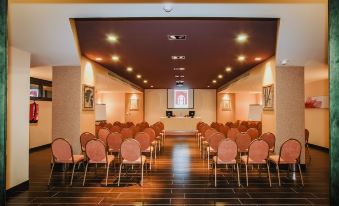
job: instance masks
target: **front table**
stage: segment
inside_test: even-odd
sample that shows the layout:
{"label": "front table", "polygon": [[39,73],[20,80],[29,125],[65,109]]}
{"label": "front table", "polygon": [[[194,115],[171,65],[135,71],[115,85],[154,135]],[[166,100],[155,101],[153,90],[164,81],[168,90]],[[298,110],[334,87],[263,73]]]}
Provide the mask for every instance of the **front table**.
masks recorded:
{"label": "front table", "polygon": [[160,120],[160,121],[164,123],[164,127],[166,131],[166,134],[177,133],[191,133],[189,134],[195,133],[197,123],[202,120],[201,119],[200,117],[193,117],[195,118],[187,117],[173,117],[169,118],[165,117],[161,117]]}

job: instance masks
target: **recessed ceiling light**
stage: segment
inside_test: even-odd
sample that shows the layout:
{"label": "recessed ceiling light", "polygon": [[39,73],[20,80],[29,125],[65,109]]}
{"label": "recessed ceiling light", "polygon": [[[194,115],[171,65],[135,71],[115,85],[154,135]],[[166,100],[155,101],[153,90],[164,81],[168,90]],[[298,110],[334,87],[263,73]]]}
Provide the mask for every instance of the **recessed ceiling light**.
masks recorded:
{"label": "recessed ceiling light", "polygon": [[208,88],[210,88],[209,84],[207,87]]}
{"label": "recessed ceiling light", "polygon": [[178,68],[174,68],[173,70],[178,71],[184,71],[186,69],[182,67]]}
{"label": "recessed ceiling light", "polygon": [[179,75],[176,75],[173,77],[178,78],[179,78]]}
{"label": "recessed ceiling light", "polygon": [[112,58],[112,60],[116,62],[120,60],[120,57],[116,55],[113,55]]}
{"label": "recessed ceiling light", "polygon": [[219,74],[218,77],[220,79],[224,78],[223,77],[223,75]]}
{"label": "recessed ceiling light", "polygon": [[155,86],[152,85],[149,87],[153,88]]}
{"label": "recessed ceiling light", "polygon": [[238,35],[237,34],[236,40],[238,43],[242,43],[247,42],[248,38],[248,35],[243,33],[242,33]]}
{"label": "recessed ceiling light", "polygon": [[107,36],[107,40],[112,43],[116,43],[118,41],[118,37],[117,36],[112,34],[108,34]]}
{"label": "recessed ceiling light", "polygon": [[142,76],[140,74],[137,74],[136,76],[139,80]]}
{"label": "recessed ceiling light", "polygon": [[232,68],[230,67],[226,67],[225,70],[227,72],[231,72],[232,70]]}
{"label": "recessed ceiling light", "polygon": [[127,66],[126,71],[131,72],[133,71],[133,68],[132,67],[128,67]]}
{"label": "recessed ceiling light", "polygon": [[184,75],[179,76],[182,78],[184,78]]}
{"label": "recessed ceiling light", "polygon": [[216,80],[212,80],[212,84],[213,82],[214,84],[218,82]]}
{"label": "recessed ceiling light", "polygon": [[176,60],[184,60],[185,58],[185,56],[171,56],[171,59]]}
{"label": "recessed ceiling light", "polygon": [[255,59],[253,60],[257,61],[261,61],[263,59],[260,57],[255,57]]}
{"label": "recessed ceiling light", "polygon": [[146,84],[147,82],[148,84],[148,80],[147,80],[142,81]]}
{"label": "recessed ceiling light", "polygon": [[237,59],[237,60],[241,62],[245,61],[246,57],[243,55],[239,55]]}
{"label": "recessed ceiling light", "polygon": [[95,58],[96,61],[102,61],[103,59],[99,57]]}
{"label": "recessed ceiling light", "polygon": [[186,40],[187,39],[187,35],[177,35],[171,34],[173,35],[168,35],[168,40]]}

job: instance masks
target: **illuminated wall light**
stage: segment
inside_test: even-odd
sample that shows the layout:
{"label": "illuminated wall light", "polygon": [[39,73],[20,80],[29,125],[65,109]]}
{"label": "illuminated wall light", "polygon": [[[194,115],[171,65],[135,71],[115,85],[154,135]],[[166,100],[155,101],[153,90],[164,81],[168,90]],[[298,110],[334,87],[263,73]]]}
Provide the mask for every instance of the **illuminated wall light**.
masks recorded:
{"label": "illuminated wall light", "polygon": [[112,34],[108,34],[107,37],[107,41],[112,42],[110,43],[114,43],[118,42],[118,37],[117,36]]}
{"label": "illuminated wall light", "polygon": [[214,84],[218,82],[216,80],[212,80],[212,84],[213,82]]}
{"label": "illuminated wall light", "polygon": [[84,75],[83,77],[84,79],[84,83],[88,85],[94,85],[94,73],[92,65],[90,62],[87,62],[85,65],[84,71]]}
{"label": "illuminated wall light", "polygon": [[257,57],[253,60],[257,61],[261,61],[263,59],[261,57]]}
{"label": "illuminated wall light", "polygon": [[126,70],[128,72],[132,72],[133,70],[133,68],[131,67],[127,67]]}
{"label": "illuminated wall light", "polygon": [[146,84],[148,83],[148,80],[146,80],[142,81]]}
{"label": "illuminated wall light", "polygon": [[137,74],[136,76],[139,80],[142,76],[140,74]]}
{"label": "illuminated wall light", "polygon": [[99,57],[95,58],[95,61],[102,61],[103,59]]}
{"label": "illuminated wall light", "polygon": [[120,60],[120,57],[116,55],[113,55],[112,58],[113,61],[116,62]]}
{"label": "illuminated wall light", "polygon": [[238,43],[242,43],[247,42],[248,38],[248,35],[243,33],[242,33],[238,35],[237,34],[236,40]]}
{"label": "illuminated wall light", "polygon": [[240,63],[241,62],[245,61],[246,57],[243,55],[239,55],[237,59]]}
{"label": "illuminated wall light", "polygon": [[224,78],[223,77],[223,75],[219,74],[218,77],[220,79]]}
{"label": "illuminated wall light", "polygon": [[230,67],[226,67],[225,70],[227,72],[231,72],[232,70],[232,68]]}

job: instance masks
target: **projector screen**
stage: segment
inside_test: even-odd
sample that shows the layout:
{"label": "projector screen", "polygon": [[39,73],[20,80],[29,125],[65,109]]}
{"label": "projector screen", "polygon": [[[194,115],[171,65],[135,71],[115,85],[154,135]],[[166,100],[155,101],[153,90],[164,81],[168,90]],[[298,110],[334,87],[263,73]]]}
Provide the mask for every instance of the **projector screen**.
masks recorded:
{"label": "projector screen", "polygon": [[167,92],[167,108],[170,109],[193,109],[194,107],[194,90],[192,89],[168,89]]}

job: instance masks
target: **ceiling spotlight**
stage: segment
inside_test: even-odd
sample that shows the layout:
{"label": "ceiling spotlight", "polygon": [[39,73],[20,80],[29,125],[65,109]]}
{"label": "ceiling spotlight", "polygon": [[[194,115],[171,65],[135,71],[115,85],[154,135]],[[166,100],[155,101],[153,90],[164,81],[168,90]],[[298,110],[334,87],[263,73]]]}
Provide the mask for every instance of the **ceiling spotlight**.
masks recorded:
{"label": "ceiling spotlight", "polygon": [[133,68],[132,67],[128,67],[127,66],[126,71],[131,72],[133,71]]}
{"label": "ceiling spotlight", "polygon": [[137,74],[136,76],[139,80],[142,76],[140,74]]}
{"label": "ceiling spotlight", "polygon": [[152,85],[149,87],[153,88],[155,86]]}
{"label": "ceiling spotlight", "polygon": [[116,35],[110,34],[108,35],[107,36],[107,40],[112,43],[116,43],[118,41],[118,37]]}
{"label": "ceiling spotlight", "polygon": [[184,78],[184,75],[179,76],[182,78]]}
{"label": "ceiling spotlight", "polygon": [[253,60],[257,61],[261,61],[263,59],[260,57],[255,57],[255,59]]}
{"label": "ceiling spotlight", "polygon": [[230,67],[226,67],[225,70],[227,72],[231,72],[232,68]]}
{"label": "ceiling spotlight", "polygon": [[209,84],[207,87],[208,88],[210,88]]}
{"label": "ceiling spotlight", "polygon": [[116,55],[113,55],[112,58],[112,60],[116,62],[120,60],[120,57]]}
{"label": "ceiling spotlight", "polygon": [[237,60],[240,62],[241,62],[245,61],[246,57],[243,55],[239,55],[241,56],[238,56]]}
{"label": "ceiling spotlight", "polygon": [[148,83],[148,80],[146,80],[142,81],[146,84]]}
{"label": "ceiling spotlight", "polygon": [[95,58],[95,61],[102,61],[103,59],[99,57]]}
{"label": "ceiling spotlight", "polygon": [[223,77],[223,75],[219,74],[218,77],[220,79],[224,78]]}
{"label": "ceiling spotlight", "polygon": [[238,43],[242,43],[247,42],[248,38],[248,35],[243,33],[238,35],[237,34],[236,40]]}
{"label": "ceiling spotlight", "polygon": [[176,60],[184,60],[185,58],[185,56],[171,56],[171,59]]}
{"label": "ceiling spotlight", "polygon": [[178,71],[184,71],[186,69],[182,67],[178,68],[174,68],[173,70]]}
{"label": "ceiling spotlight", "polygon": [[168,40],[186,40],[187,39],[187,35],[168,35]]}
{"label": "ceiling spotlight", "polygon": [[216,80],[212,80],[212,84],[213,82],[214,84],[218,82]]}

